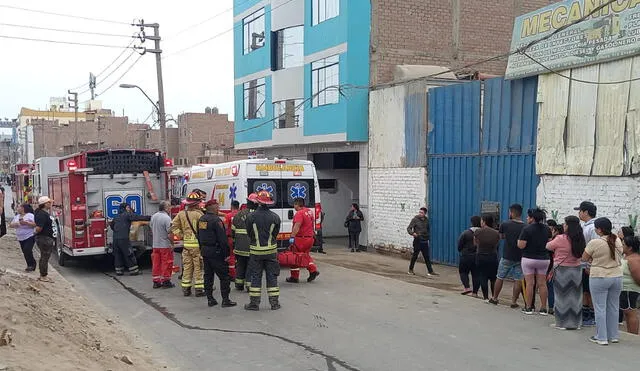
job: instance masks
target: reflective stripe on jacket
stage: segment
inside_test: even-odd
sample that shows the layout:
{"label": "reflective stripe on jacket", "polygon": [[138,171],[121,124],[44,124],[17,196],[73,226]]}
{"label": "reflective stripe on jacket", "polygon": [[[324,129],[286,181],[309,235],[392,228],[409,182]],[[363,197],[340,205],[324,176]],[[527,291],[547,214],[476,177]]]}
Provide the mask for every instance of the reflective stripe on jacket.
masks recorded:
{"label": "reflective stripe on jacket", "polygon": [[[193,210],[184,210],[178,213],[178,215],[173,219],[171,231],[174,235],[181,237],[185,248],[199,247],[197,237],[194,233],[195,229],[197,232],[197,226],[198,220],[202,217],[203,213],[198,209]],[[193,229],[189,226],[186,215],[187,211],[189,214],[189,219],[192,223]]]}
{"label": "reflective stripe on jacket", "polygon": [[232,220],[231,232],[234,239],[234,254],[242,256],[249,256],[249,239],[246,228],[246,218],[254,210],[247,209],[243,209],[234,216]]}
{"label": "reflective stripe on jacket", "polygon": [[275,254],[277,251],[277,236],[280,230],[281,221],[279,216],[271,211],[265,206],[260,206],[257,210],[247,216],[246,221],[246,228],[250,243],[250,254],[255,255],[264,255]]}

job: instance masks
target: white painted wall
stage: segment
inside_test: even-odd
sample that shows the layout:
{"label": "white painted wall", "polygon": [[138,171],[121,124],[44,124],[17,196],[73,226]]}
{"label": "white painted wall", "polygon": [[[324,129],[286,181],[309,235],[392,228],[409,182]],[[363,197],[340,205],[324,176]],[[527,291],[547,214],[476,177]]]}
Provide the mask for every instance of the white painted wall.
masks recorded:
{"label": "white painted wall", "polygon": [[413,240],[407,233],[406,229],[411,220],[418,212],[419,208],[426,206],[427,196],[427,177],[425,168],[369,168],[369,217],[368,221],[369,235],[369,243],[377,247],[400,250],[410,248]]}
{"label": "white painted wall", "polygon": [[304,23],[304,14],[305,16],[304,8],[305,0],[271,0],[271,20],[272,30],[280,30],[289,27],[303,25]]}
{"label": "white painted wall", "polygon": [[635,215],[640,213],[640,177],[603,177],[542,175],[537,191],[537,203],[546,209],[551,217],[551,211],[558,211],[558,218],[562,220],[566,215],[578,215],[573,209],[586,200],[594,202],[598,209],[598,216],[605,216],[612,220],[615,229],[629,224],[629,214]]}
{"label": "white painted wall", "polygon": [[369,163],[370,167],[401,167],[405,154],[405,105],[404,101],[407,94],[407,88],[405,84],[393,87],[370,92],[369,115]]}
{"label": "white painted wall", "polygon": [[304,66],[295,67],[274,71],[272,75],[272,101],[275,102],[292,99],[303,99],[304,95]]}

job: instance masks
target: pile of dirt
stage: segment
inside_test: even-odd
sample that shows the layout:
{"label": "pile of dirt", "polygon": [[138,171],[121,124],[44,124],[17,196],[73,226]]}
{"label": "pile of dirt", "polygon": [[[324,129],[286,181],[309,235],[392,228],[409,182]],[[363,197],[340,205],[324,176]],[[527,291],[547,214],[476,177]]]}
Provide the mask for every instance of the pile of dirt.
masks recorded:
{"label": "pile of dirt", "polygon": [[23,271],[25,264],[14,236],[6,235],[0,241],[0,371],[9,370],[156,370],[167,368],[155,362],[150,355],[149,347],[143,344],[107,314],[102,313],[77,292],[72,285],[56,272],[49,269],[49,276],[53,279],[53,283],[38,282],[39,273],[28,273]]}

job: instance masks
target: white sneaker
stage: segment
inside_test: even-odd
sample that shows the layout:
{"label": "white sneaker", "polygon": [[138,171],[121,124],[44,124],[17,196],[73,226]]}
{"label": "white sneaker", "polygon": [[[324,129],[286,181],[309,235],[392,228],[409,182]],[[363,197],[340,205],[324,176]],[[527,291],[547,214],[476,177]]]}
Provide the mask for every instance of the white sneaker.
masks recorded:
{"label": "white sneaker", "polygon": [[611,343],[616,344],[620,342],[620,340],[618,339],[612,339],[608,341]]}
{"label": "white sneaker", "polygon": [[597,337],[593,336],[589,338],[590,341],[599,345],[608,345],[608,341],[604,340],[606,341],[596,339],[596,338]]}

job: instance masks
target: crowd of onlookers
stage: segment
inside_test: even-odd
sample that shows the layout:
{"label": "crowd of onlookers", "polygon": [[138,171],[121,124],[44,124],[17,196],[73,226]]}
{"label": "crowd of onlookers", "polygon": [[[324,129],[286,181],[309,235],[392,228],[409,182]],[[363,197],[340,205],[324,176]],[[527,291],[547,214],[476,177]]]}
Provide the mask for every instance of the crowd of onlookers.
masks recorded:
{"label": "crowd of onlookers", "polygon": [[[538,208],[529,209],[526,213],[526,221],[522,221],[523,209],[518,203],[509,207],[509,219],[497,226],[493,215],[471,216],[471,226],[460,235],[458,242],[460,279],[464,287],[462,294],[477,297],[480,289],[484,300],[497,306],[504,281],[508,279],[513,280],[513,291],[510,304],[511,308],[519,308],[518,297],[524,296],[523,314],[555,315],[554,327],[563,330],[575,330],[585,326],[596,326],[596,334],[589,339],[593,342],[602,345],[619,342],[619,323],[624,321],[629,332],[638,335],[638,316],[636,310],[640,293],[640,239],[634,235],[634,227],[621,227],[615,234],[611,221],[605,217],[596,218],[597,208],[592,202],[584,201],[575,209],[579,214],[565,217],[563,223],[548,219],[545,210]],[[500,240],[504,240],[503,257],[498,257]]]}

